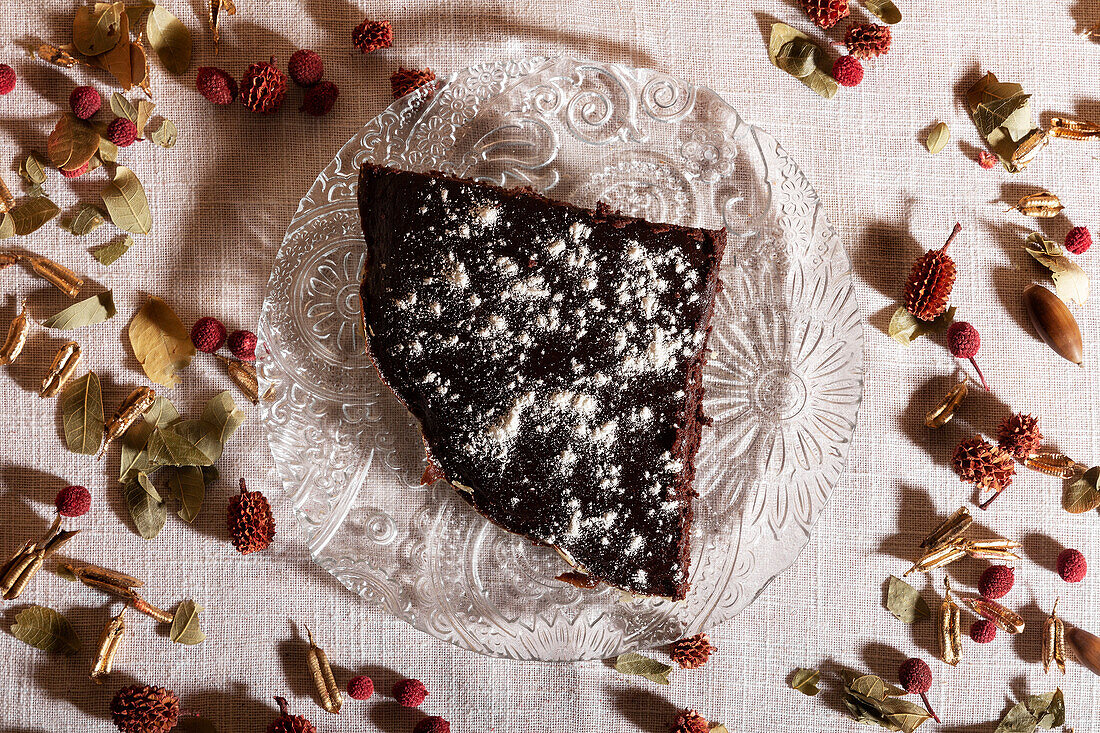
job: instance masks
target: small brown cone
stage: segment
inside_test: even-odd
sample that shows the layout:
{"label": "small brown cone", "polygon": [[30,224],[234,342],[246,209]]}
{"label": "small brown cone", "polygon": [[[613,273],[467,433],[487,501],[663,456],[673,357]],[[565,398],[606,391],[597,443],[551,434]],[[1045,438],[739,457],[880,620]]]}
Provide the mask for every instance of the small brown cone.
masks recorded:
{"label": "small brown cone", "polygon": [[230,499],[227,511],[227,528],[234,546],[242,555],[266,549],[271,543],[275,535],[275,523],[269,503],[262,493],[255,491],[248,491],[243,477],[240,481],[241,492]]}
{"label": "small brown cone", "polygon": [[176,726],[180,713],[178,697],[172,692],[164,688],[152,686],[132,685],[119,690],[110,703],[110,710],[113,721],[122,733],[166,733]]}

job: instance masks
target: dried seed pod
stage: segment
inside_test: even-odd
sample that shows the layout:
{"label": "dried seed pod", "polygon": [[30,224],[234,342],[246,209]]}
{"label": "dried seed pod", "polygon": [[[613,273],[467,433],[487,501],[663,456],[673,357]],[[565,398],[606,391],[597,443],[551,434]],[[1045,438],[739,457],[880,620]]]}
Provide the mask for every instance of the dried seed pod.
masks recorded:
{"label": "dried seed pod", "polygon": [[273,397],[274,387],[270,387],[261,397],[258,392],[259,387],[256,368],[254,364],[235,359],[231,359],[215,353],[215,357],[225,365],[228,374],[234,382],[250,400],[254,404],[258,404],[261,400],[268,401]]}
{"label": "dried seed pod", "polygon": [[968,393],[967,380],[964,379],[955,385],[935,407],[926,414],[925,424],[928,428],[937,429],[948,423],[953,417],[957,409]]}
{"label": "dried seed pod", "polygon": [[942,567],[966,556],[966,551],[964,546],[958,539],[951,543],[930,551],[916,561],[912,567],[904,573],[903,577],[915,572],[926,572],[934,568]]}
{"label": "dried seed pod", "polygon": [[127,574],[90,563],[85,563],[74,561],[69,561],[61,564],[60,568],[71,574],[84,584],[128,599],[132,597],[130,589],[144,586],[143,581]]}
{"label": "dried seed pod", "polygon": [[1079,463],[1058,451],[1050,449],[1044,449],[1027,457],[1024,461],[1025,466],[1035,471],[1059,478],[1066,479],[1073,478],[1085,472],[1088,467],[1083,464]]}
{"label": "dried seed pod", "polygon": [[104,677],[110,674],[115,656],[122,643],[127,628],[124,619],[125,607],[119,614],[108,621],[100,635],[98,642],[90,676],[97,684],[101,684]]}
{"label": "dried seed pod", "polygon": [[59,393],[73,373],[82,358],[82,352],[78,343],[74,341],[69,341],[61,347],[54,358],[47,375],[43,380],[40,392],[41,396],[45,398],[54,397]]}
{"label": "dried seed pod", "polygon": [[60,530],[61,518],[59,513],[44,536],[36,542],[27,541],[0,569],[0,591],[5,599],[11,600],[19,596],[30,581],[42,567],[44,561],[79,533],[79,530]]}
{"label": "dried seed pod", "polygon": [[82,278],[66,267],[47,258],[34,255],[25,255],[20,257],[21,261],[29,267],[33,273],[51,283],[70,298],[76,298],[84,282]]}
{"label": "dried seed pod", "polygon": [[968,556],[975,559],[984,559],[1002,562],[1015,562],[1021,558],[1011,550],[1021,547],[1020,542],[1004,539],[982,541],[966,541],[964,548]]}
{"label": "dried seed pod", "polygon": [[0,350],[0,365],[10,364],[18,358],[25,344],[30,328],[29,319],[26,312],[26,304],[24,300],[20,313],[10,323],[6,339]]}
{"label": "dried seed pod", "polygon": [[103,456],[111,442],[126,432],[136,420],[151,408],[156,398],[155,390],[142,386],[135,389],[122,403],[106,428],[104,440],[99,456]]}
{"label": "dried seed pod", "polygon": [[946,663],[952,666],[957,665],[961,659],[961,608],[952,600],[949,580],[945,576],[945,596],[940,608],[938,631],[939,646],[941,659]]}
{"label": "dried seed pod", "polygon": [[939,250],[931,250],[920,257],[913,265],[907,278],[904,295],[905,308],[916,318],[925,321],[933,321],[946,311],[958,270],[953,260],[947,253],[947,249],[961,231],[961,225],[957,222],[946,242]]}
{"label": "dried seed pod", "polygon": [[1047,129],[1037,128],[1027,134],[1018,142],[1009,162],[1009,172],[1018,172],[1026,167],[1034,160],[1049,141],[1049,135]]}
{"label": "dried seed pod", "polygon": [[342,694],[335,681],[326,653],[315,644],[310,629],[306,627],[310,647],[307,657],[307,662],[322,708],[331,713],[338,714],[342,706]]}
{"label": "dried seed pod", "polygon": [[971,526],[973,519],[968,509],[964,506],[958,509],[931,532],[919,546],[923,549],[936,550],[958,538]]}
{"label": "dried seed pod", "polygon": [[1064,624],[1056,615],[1058,600],[1056,600],[1049,616],[1044,623],[1043,636],[1043,646],[1042,650],[1044,673],[1048,673],[1052,663],[1056,663],[1061,672],[1065,675],[1065,629]]}
{"label": "dried seed pod", "polygon": [[19,262],[19,255],[12,253],[6,252],[4,253],[0,253],[0,271]]}
{"label": "dried seed pod", "polygon": [[1025,291],[1023,296],[1024,304],[1032,324],[1041,339],[1057,353],[1064,358],[1078,365],[1083,364],[1083,343],[1079,327],[1075,319],[1064,302],[1048,289],[1035,283]]}
{"label": "dried seed pod", "polygon": [[1052,218],[1058,215],[1064,208],[1058,197],[1048,191],[1043,191],[1029,194],[1021,198],[1015,207],[1018,211],[1026,216],[1038,218]]}
{"label": "dried seed pod", "polygon": [[1100,137],[1100,126],[1088,121],[1057,117],[1053,117],[1050,121],[1050,133],[1055,137],[1076,140],[1096,139]]}
{"label": "dried seed pod", "polygon": [[1023,632],[1025,628],[1025,620],[1017,613],[992,600],[977,598],[967,598],[966,602],[976,614],[990,620],[1002,630],[1012,634],[1018,634]]}
{"label": "dried seed pod", "polygon": [[149,603],[135,593],[133,593],[133,599],[130,604],[133,609],[146,615],[162,623],[172,623],[174,620],[174,614]]}
{"label": "dried seed pod", "polygon": [[1076,627],[1066,629],[1065,637],[1077,660],[1095,674],[1100,675],[1100,638],[1088,632]]}

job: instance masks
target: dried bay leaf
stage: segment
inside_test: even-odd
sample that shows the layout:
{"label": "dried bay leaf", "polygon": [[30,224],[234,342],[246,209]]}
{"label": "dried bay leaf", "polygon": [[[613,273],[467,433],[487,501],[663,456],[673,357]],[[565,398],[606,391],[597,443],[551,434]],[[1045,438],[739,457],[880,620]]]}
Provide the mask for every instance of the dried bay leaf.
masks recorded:
{"label": "dried bay leaf", "polygon": [[895,4],[890,0],[864,0],[864,4],[868,11],[873,14],[886,24],[891,25],[899,23],[902,19],[902,14]]}
{"label": "dried bay leaf", "polygon": [[100,136],[91,126],[77,118],[70,111],[59,118],[47,141],[47,151],[51,161],[59,169],[69,171],[78,169],[88,162],[98,149]]}
{"label": "dried bay leaf", "polygon": [[153,7],[146,21],[146,34],[150,44],[167,70],[171,73],[177,75],[185,73],[190,65],[193,44],[191,34],[185,25],[162,5]]}
{"label": "dried bay leaf", "polygon": [[[781,23],[774,23],[771,29],[768,49],[770,61],[777,67],[786,71],[779,63],[779,55],[786,44],[799,39],[812,44],[813,42],[810,37],[788,25]],[[796,78],[826,99],[834,97],[839,89],[837,82],[820,68],[816,68],[805,76]]]}
{"label": "dried bay leaf", "polygon": [[1088,512],[1100,506],[1100,488],[1098,484],[1100,480],[1100,465],[1089,469],[1080,477],[1065,486],[1062,503],[1065,510],[1070,513],[1078,514]]}
{"label": "dried bay leaf", "polygon": [[30,153],[25,160],[21,162],[20,171],[20,175],[29,183],[33,185],[45,183],[46,177],[45,167],[35,154]]}
{"label": "dried bay leaf", "polygon": [[112,94],[110,102],[110,106],[113,113],[118,117],[124,118],[136,123],[137,117],[137,109],[125,96],[118,92]]}
{"label": "dried bay leaf", "polygon": [[145,100],[139,100],[137,107],[137,116],[135,123],[138,129],[139,138],[144,138],[144,130],[147,125],[151,115],[156,106],[155,103]]}
{"label": "dried bay leaf", "polygon": [[129,20],[131,28],[135,29],[135,34],[140,34],[139,25],[142,17],[146,11],[155,6],[156,3],[151,0],[137,0],[139,1],[126,7],[126,14]]}
{"label": "dried bay leaf", "polygon": [[172,466],[167,469],[169,491],[179,504],[178,517],[191,524],[198,515],[204,502],[206,486],[201,468],[194,466]]}
{"label": "dried bay leaf", "polygon": [[83,236],[88,234],[106,222],[101,212],[94,206],[85,205],[80,210],[69,222],[67,227],[72,234],[76,236]]}
{"label": "dried bay leaf", "polygon": [[132,170],[124,166],[118,166],[112,181],[103,192],[102,199],[114,224],[125,231],[140,234],[149,234],[152,228],[152,218],[145,192],[139,180]]}
{"label": "dried bay leaf", "polygon": [[215,429],[217,441],[224,445],[246,418],[246,413],[238,408],[229,390],[220,393],[211,399],[205,407],[201,418],[203,422],[210,424]]}
{"label": "dried bay leaf", "polygon": [[818,685],[820,678],[820,672],[812,669],[799,668],[794,671],[789,684],[791,688],[799,691],[808,696],[816,696],[820,691]]}
{"label": "dried bay leaf", "polygon": [[900,578],[891,575],[888,581],[887,598],[886,602],[887,608],[895,617],[907,624],[911,624],[918,620],[930,617],[930,608],[919,592],[909,584]]}
{"label": "dried bay leaf", "polygon": [[195,352],[188,330],[173,310],[161,299],[151,295],[131,321],[128,331],[130,343],[147,376],[155,383],[170,387],[176,386],[180,380],[177,372],[188,366]]}
{"label": "dried bay leaf", "polygon": [[857,676],[846,685],[851,691],[877,701],[882,701],[889,697],[900,697],[907,694],[904,690],[885,682],[882,678],[875,675],[867,674]]}
{"label": "dried bay leaf", "polygon": [[1000,82],[994,74],[988,73],[967,91],[966,97],[968,108],[976,126],[1009,172],[1017,173],[1030,163],[1049,137],[1033,122],[1029,98],[1020,84]]}
{"label": "dried bay leaf", "polygon": [[5,212],[0,215],[0,240],[16,236],[16,232],[14,220],[9,213]]}
{"label": "dried bay leaf", "polygon": [[121,1],[114,3],[97,3],[93,6],[78,6],[73,23],[73,42],[79,52],[87,56],[96,56],[114,49],[124,38],[122,31],[122,17],[124,13],[124,5]]}
{"label": "dried bay leaf", "polygon": [[204,641],[206,637],[205,633],[201,631],[199,621],[199,613],[204,609],[191,600],[185,600],[180,603],[175,612],[170,632],[171,641],[186,645],[195,645]]}
{"label": "dried bay leaf", "polygon": [[641,676],[656,683],[665,685],[669,685],[669,677],[672,667],[637,653],[631,652],[617,656],[615,663],[615,669],[622,674]]}
{"label": "dried bay leaf", "polygon": [[180,421],[172,426],[168,430],[199,450],[206,459],[206,463],[193,463],[188,465],[208,465],[217,461],[221,457],[225,444],[219,439],[221,428],[201,419],[189,419]]}
{"label": "dried bay leaf", "polygon": [[178,131],[175,125],[169,119],[164,119],[156,130],[152,133],[151,138],[155,143],[167,149],[174,147],[178,138]]}
{"label": "dried bay leaf", "polygon": [[136,477],[137,484],[154,500],[157,502],[162,502],[164,501],[147,474],[143,472],[139,472]]}
{"label": "dried bay leaf", "polygon": [[952,306],[942,315],[933,321],[927,322],[915,318],[904,306],[900,306],[894,313],[888,326],[888,335],[895,340],[907,347],[919,337],[944,331],[953,321],[956,307]]}
{"label": "dried bay leaf", "polygon": [[180,415],[174,406],[167,398],[162,395],[158,395],[155,400],[152,406],[143,416],[144,421],[156,428],[168,427],[180,419]]}
{"label": "dried bay leaf", "polygon": [[931,129],[925,142],[927,150],[934,155],[942,151],[949,141],[951,137],[951,133],[949,128],[944,122],[940,122]]}
{"label": "dried bay leaf", "polygon": [[1046,240],[1041,233],[1033,233],[1026,238],[1024,248],[1037,261],[1051,271],[1058,295],[1065,302],[1074,302],[1080,305],[1084,305],[1089,295],[1090,283],[1087,275],[1077,263],[1065,256],[1060,246],[1050,240]]}
{"label": "dried bay leaf", "polygon": [[15,234],[20,236],[24,236],[32,233],[61,213],[59,207],[51,200],[43,196],[31,198],[14,207],[8,212]]}
{"label": "dried bay leaf", "polygon": [[799,38],[785,43],[777,55],[776,62],[779,68],[800,79],[806,77],[816,69],[816,59],[818,47],[814,44],[804,39]]}
{"label": "dried bay leaf", "polygon": [[995,729],[994,733],[1034,733],[1038,724],[1038,720],[1027,708],[1024,702],[1020,702],[1011,708],[1002,718]]}
{"label": "dried bay leaf", "polygon": [[110,266],[127,253],[130,248],[133,244],[133,238],[129,235],[123,235],[113,241],[92,251],[93,256],[104,266]]}
{"label": "dried bay leaf", "polygon": [[912,733],[924,723],[931,719],[931,715],[923,708],[916,704],[901,698],[890,698],[880,703],[880,708],[888,720],[896,724],[903,733]]}
{"label": "dried bay leaf", "polygon": [[125,484],[135,480],[138,472],[151,473],[154,467],[149,460],[149,455],[146,449],[149,439],[154,430],[154,426],[142,419],[134,423],[121,438],[121,452],[119,478],[120,482]]}
{"label": "dried bay leaf", "polygon": [[55,610],[45,607],[35,605],[25,609],[16,615],[14,624],[11,629],[13,635],[21,641],[42,651],[55,652],[70,656],[80,651],[82,645],[80,639],[71,623]]}
{"label": "dried bay leaf", "polygon": [[1030,96],[1022,91],[1006,98],[1000,98],[979,104],[974,113],[974,119],[980,133],[985,136],[1011,119],[1010,126],[1014,129],[1018,129],[1021,122],[1018,114],[1029,102]]}
{"label": "dried bay leaf", "polygon": [[166,522],[167,516],[167,508],[165,502],[155,500],[141,485],[142,476],[148,481],[146,474],[138,471],[137,479],[124,485],[123,490],[129,512],[139,535],[145,539],[153,539],[158,535]]}
{"label": "dried bay leaf", "polygon": [[147,446],[149,461],[158,465],[171,466],[198,466],[211,465],[214,461],[193,442],[176,432],[176,426],[165,428],[156,428],[150,437]]}
{"label": "dried bay leaf", "polygon": [[113,75],[119,83],[126,91],[134,86],[131,49],[128,14],[124,12],[120,14],[120,35],[121,41],[109,51],[98,56],[94,60],[95,65]]}
{"label": "dried bay leaf", "polygon": [[89,372],[78,379],[69,382],[63,390],[60,402],[66,444],[71,451],[84,455],[93,455],[97,453],[103,438],[105,427],[105,420],[100,381],[95,372]]}
{"label": "dried bay leaf", "polygon": [[1063,726],[1065,722],[1065,707],[1064,694],[1059,687],[1055,691],[1038,695],[1032,695],[1025,699],[1024,703],[1027,708],[1038,720],[1038,726],[1045,729]]}
{"label": "dried bay leaf", "polygon": [[116,311],[112,291],[106,291],[97,295],[87,298],[68,307],[48,318],[41,323],[43,327],[61,330],[70,330],[108,320],[116,315]]}

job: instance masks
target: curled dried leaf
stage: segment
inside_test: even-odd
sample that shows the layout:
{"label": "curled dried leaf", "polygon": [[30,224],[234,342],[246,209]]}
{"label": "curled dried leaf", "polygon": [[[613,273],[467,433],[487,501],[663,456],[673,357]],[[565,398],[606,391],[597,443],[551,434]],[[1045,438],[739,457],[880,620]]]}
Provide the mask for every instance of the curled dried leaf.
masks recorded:
{"label": "curled dried leaf", "polygon": [[118,166],[112,181],[103,192],[102,198],[113,223],[124,231],[140,234],[148,234],[152,229],[153,222],[146,194],[139,180],[132,170],[124,166]]}
{"label": "curled dried leaf", "polygon": [[945,122],[938,122],[929,133],[925,143],[926,147],[930,153],[934,155],[940,152],[947,144],[951,137],[951,131]]}
{"label": "curled dried leaf", "polygon": [[87,163],[98,149],[100,136],[96,130],[70,112],[66,112],[58,120],[47,141],[47,149],[51,162],[60,169],[67,171],[77,170]]}
{"label": "curled dried leaf", "polygon": [[620,674],[641,676],[653,682],[664,685],[669,685],[669,677],[672,667],[637,653],[631,652],[619,655],[615,661],[615,668]]}
{"label": "curled dried leaf", "polygon": [[146,35],[151,46],[167,70],[171,73],[177,75],[185,73],[190,65],[193,44],[191,34],[184,24],[162,5],[156,5],[150,12],[146,21]]}
{"label": "curled dried leaf", "polygon": [[173,310],[161,299],[150,296],[131,322],[128,332],[131,345],[137,358],[149,378],[155,383],[171,387],[179,383],[178,372],[188,366],[195,352],[188,330]]}
{"label": "curled dried leaf", "polygon": [[888,581],[886,605],[888,610],[897,618],[907,624],[911,624],[918,620],[930,617],[931,612],[927,603],[918,591],[905,581],[895,576],[891,575]]}

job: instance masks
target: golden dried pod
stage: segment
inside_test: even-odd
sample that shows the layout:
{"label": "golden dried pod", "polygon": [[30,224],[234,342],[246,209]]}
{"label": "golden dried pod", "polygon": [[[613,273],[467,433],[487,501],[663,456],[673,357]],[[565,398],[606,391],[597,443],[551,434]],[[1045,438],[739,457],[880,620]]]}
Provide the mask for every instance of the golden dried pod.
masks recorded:
{"label": "golden dried pod", "polygon": [[1047,190],[1023,196],[1015,207],[1024,215],[1037,218],[1051,218],[1057,216],[1064,208],[1058,197]]}
{"label": "golden dried pod", "polygon": [[965,506],[958,509],[931,532],[919,546],[923,549],[935,550],[960,537],[970,526],[973,520],[969,510]]}
{"label": "golden dried pod", "polygon": [[64,386],[81,360],[82,352],[78,343],[73,340],[64,344],[56,354],[48,372],[42,383],[40,393],[42,397],[47,398],[56,396]]}
{"label": "golden dried pod", "polygon": [[0,349],[0,365],[10,364],[18,358],[25,344],[30,329],[30,325],[26,310],[26,305],[24,301],[20,312],[10,323],[6,338]]}
{"label": "golden dried pod", "polygon": [[1032,324],[1041,339],[1057,353],[1064,358],[1078,365],[1083,364],[1083,342],[1079,327],[1074,317],[1064,302],[1048,289],[1040,285],[1036,284],[1029,287],[1023,294],[1024,304]]}
{"label": "golden dried pod", "polygon": [[968,394],[967,379],[956,384],[939,403],[925,415],[925,425],[931,429],[937,429],[948,423],[953,417],[958,407]]}
{"label": "golden dried pod", "polygon": [[1057,117],[1053,117],[1050,121],[1050,131],[1053,136],[1066,139],[1081,140],[1100,138],[1100,126],[1088,121]]}

